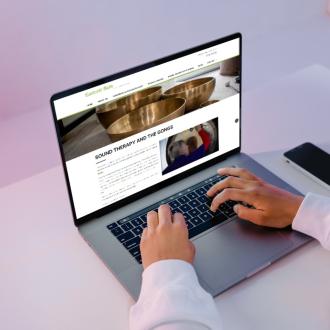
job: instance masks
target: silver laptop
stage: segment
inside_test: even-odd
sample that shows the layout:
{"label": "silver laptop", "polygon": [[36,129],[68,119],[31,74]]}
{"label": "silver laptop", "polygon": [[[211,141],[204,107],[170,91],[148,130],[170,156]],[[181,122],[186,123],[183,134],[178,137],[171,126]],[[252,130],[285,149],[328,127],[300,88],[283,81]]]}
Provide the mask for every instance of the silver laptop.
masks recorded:
{"label": "silver laptop", "polygon": [[221,167],[235,166],[247,168],[271,183],[298,194],[298,192],[245,154],[241,153],[241,35],[237,33],[167,57],[58,93],[51,98],[51,102],[74,221],[81,235],[135,299],[139,296],[142,269],[139,245],[141,232],[146,225],[146,215],[148,211],[157,209],[160,204],[168,203],[174,212],[182,212],[186,219],[190,238],[196,246],[195,268],[202,286],[213,295],[218,294],[262,269],[310,240],[308,236],[295,232],[290,229],[278,230],[259,227],[239,219],[233,211],[234,202],[229,201],[220,206],[218,212],[212,213],[209,208],[210,200],[205,193],[213,184],[223,179],[215,171]]}

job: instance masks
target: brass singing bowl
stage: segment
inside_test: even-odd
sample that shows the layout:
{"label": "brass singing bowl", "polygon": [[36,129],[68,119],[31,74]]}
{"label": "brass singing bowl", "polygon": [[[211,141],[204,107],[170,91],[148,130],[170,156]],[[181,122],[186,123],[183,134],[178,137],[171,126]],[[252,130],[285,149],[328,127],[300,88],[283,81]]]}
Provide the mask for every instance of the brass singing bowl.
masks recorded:
{"label": "brass singing bowl", "polygon": [[121,106],[118,105],[117,102],[111,102],[104,104],[96,108],[96,114],[100,122],[105,129],[106,129],[115,121],[128,113],[127,107],[123,105]]}
{"label": "brass singing bowl", "polygon": [[186,100],[181,98],[172,98],[158,101],[148,104],[130,112],[116,121],[108,127],[107,132],[113,142],[120,140],[145,130],[183,115],[185,111]]}
{"label": "brass singing bowl", "polygon": [[162,94],[162,87],[160,86],[155,86],[157,87],[152,87],[139,91],[138,91],[123,98],[118,100],[118,104],[119,106],[124,105],[126,106],[128,111],[131,111],[145,105],[159,100]]}
{"label": "brass singing bowl", "polygon": [[96,108],[96,113],[99,120],[103,127],[106,129],[114,122],[131,111],[136,109],[142,106],[159,100],[162,94],[162,90],[161,86],[157,86],[138,91],[125,97],[115,101],[109,102]]}
{"label": "brass singing bowl", "polygon": [[215,103],[219,102],[219,100],[213,99],[214,100],[209,100],[200,104],[200,106],[201,108]]}
{"label": "brass singing bowl", "polygon": [[186,99],[186,112],[194,110],[200,107],[201,104],[207,101],[213,92],[215,87],[215,78],[211,77],[206,77],[204,78],[200,78],[188,81],[171,88],[165,91],[162,98],[179,97]]}

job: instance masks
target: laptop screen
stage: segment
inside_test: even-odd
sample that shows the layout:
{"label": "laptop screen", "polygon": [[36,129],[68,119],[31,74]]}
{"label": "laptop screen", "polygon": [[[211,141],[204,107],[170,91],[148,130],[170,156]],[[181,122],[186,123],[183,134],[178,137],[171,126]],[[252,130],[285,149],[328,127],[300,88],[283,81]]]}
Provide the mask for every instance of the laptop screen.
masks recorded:
{"label": "laptop screen", "polygon": [[135,196],[149,192],[151,187],[157,187],[201,166],[201,165],[240,147],[240,35],[236,34],[142,66],[54,95],[51,101],[57,129],[75,220],[82,219],[101,210],[117,206]]}

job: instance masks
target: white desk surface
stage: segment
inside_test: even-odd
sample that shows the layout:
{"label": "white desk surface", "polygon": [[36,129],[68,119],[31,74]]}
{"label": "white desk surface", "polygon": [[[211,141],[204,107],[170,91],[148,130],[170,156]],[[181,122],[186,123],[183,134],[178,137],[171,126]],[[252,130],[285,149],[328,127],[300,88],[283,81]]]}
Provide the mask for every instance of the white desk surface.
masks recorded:
{"label": "white desk surface", "polygon": [[[33,177],[6,187],[0,190],[1,223],[0,240],[0,320],[2,329],[71,329],[99,329],[128,329],[128,310],[133,301],[110,272],[96,256],[80,236],[72,223],[71,213],[61,167],[56,167]],[[243,149],[303,192],[313,191],[330,195],[324,190],[280,160],[281,151],[308,140],[322,146],[330,152],[329,120],[330,116],[330,70],[314,65],[285,78],[243,95]],[[324,250],[314,241],[216,298],[216,302],[222,316],[225,329],[319,329],[330,329],[330,253]]]}

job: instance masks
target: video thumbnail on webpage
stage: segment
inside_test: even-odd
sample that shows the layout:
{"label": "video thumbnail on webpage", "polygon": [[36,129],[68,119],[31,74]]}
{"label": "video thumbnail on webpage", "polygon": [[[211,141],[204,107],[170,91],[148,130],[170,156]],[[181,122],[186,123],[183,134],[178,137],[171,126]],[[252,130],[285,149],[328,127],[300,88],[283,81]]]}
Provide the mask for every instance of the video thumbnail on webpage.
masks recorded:
{"label": "video thumbnail on webpage", "polygon": [[219,150],[218,131],[218,118],[214,118],[214,119],[203,123],[197,126],[188,129],[160,141],[161,164],[162,168],[162,174],[164,175],[181,167],[187,165]]}

